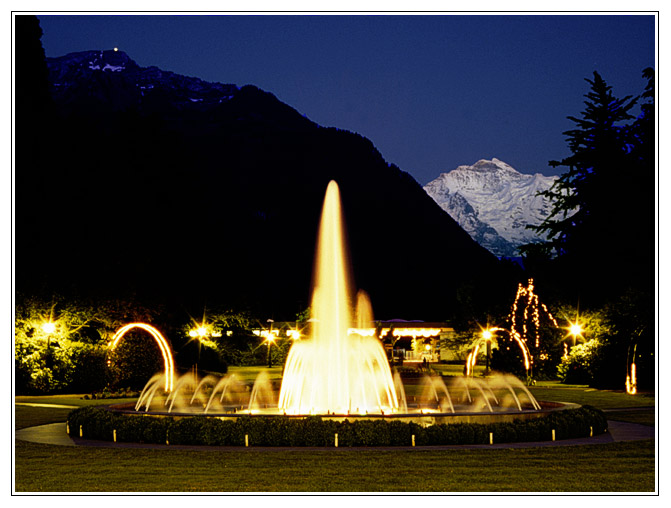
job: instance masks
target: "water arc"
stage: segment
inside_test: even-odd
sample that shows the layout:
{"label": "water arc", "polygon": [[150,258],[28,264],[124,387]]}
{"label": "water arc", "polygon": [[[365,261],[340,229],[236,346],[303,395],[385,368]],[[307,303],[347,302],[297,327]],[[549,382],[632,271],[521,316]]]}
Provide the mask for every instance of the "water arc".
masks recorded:
{"label": "water arc", "polygon": [[163,359],[164,365],[165,387],[165,391],[172,391],[174,379],[174,362],[170,345],[160,332],[152,326],[144,323],[131,323],[122,327],[115,333],[109,346],[110,353],[116,348],[119,342],[127,332],[135,328],[139,328],[148,332],[156,341],[160,349]]}

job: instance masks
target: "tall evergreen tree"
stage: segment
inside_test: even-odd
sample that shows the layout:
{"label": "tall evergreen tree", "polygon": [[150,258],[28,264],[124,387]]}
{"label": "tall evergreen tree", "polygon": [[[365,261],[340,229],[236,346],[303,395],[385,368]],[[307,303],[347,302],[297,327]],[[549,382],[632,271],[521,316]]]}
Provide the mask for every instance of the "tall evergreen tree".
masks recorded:
{"label": "tall evergreen tree", "polygon": [[[549,241],[540,247],[547,253],[553,253],[556,257],[553,268],[561,271],[564,283],[580,290],[583,296],[597,301],[617,290],[632,286],[643,287],[652,283],[652,257],[654,253],[654,237],[650,235],[649,226],[655,222],[649,205],[654,202],[654,183],[650,185],[654,172],[654,160],[649,157],[650,145],[654,146],[654,123],[650,118],[652,94],[649,90],[643,96],[618,98],[613,95],[612,89],[598,73],[594,72],[593,79],[586,79],[591,88],[586,95],[585,108],[580,117],[568,116],[577,127],[565,132],[571,155],[563,160],[549,162],[553,167],[565,166],[569,169],[562,174],[553,186],[542,194],[553,202],[552,212],[544,222],[532,228],[547,235]],[[635,123],[631,111],[640,99],[646,101],[641,116]],[[525,251],[532,252],[534,248],[530,247]]]}

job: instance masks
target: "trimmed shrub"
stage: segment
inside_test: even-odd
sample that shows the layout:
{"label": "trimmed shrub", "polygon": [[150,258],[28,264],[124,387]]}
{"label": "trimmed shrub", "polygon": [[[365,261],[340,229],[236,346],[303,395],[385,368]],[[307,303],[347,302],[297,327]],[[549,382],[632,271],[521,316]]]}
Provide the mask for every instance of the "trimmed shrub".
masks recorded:
{"label": "trimmed shrub", "polygon": [[126,417],[121,417],[114,423],[117,431],[117,440],[125,442],[135,442],[144,443],[145,441],[144,435],[145,429],[150,425],[150,418],[139,416],[130,416]]}
{"label": "trimmed shrub", "polygon": [[149,420],[144,427],[142,435],[144,442],[155,444],[165,444],[167,439],[167,431],[172,422],[172,418],[149,417]]}
{"label": "trimmed shrub", "polygon": [[395,446],[407,446],[411,444],[412,429],[409,425],[403,422],[395,420],[391,420],[388,425],[390,441],[390,445]]}
{"label": "trimmed shrub", "polygon": [[[489,426],[488,433],[493,433],[494,442],[499,443],[518,442],[518,435],[515,428],[515,424],[504,422],[487,425]],[[524,423],[519,428],[524,429]]]}
{"label": "trimmed shrub", "polygon": [[302,418],[241,416],[235,419],[197,416],[183,417],[162,417],[116,413],[104,407],[89,406],[72,411],[68,418],[71,436],[79,436],[80,424],[85,438],[111,441],[115,429],[118,441],[191,445],[224,446],[243,446],[247,434],[250,446],[334,447],[335,434],[338,434],[339,446],[410,446],[414,434],[416,446],[435,445],[488,444],[490,432],[494,434],[494,443],[551,440],[553,428],[557,440],[589,436],[591,426],[594,436],[607,431],[607,420],[602,412],[590,406],[553,412],[540,418],[482,424],[458,423],[444,423],[423,427],[416,423],[382,419],[332,421],[315,415]]}

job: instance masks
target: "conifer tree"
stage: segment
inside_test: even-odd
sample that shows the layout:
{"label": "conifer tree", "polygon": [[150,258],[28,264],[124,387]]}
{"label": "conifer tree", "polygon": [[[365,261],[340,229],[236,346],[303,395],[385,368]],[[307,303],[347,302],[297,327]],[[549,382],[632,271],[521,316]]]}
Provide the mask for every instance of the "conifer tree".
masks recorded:
{"label": "conifer tree", "polygon": [[[551,188],[541,194],[549,198],[553,204],[553,209],[545,221],[531,229],[547,234],[548,241],[541,245],[529,246],[524,250],[529,254],[540,247],[546,254],[553,254],[558,259],[554,266],[569,278],[564,282],[580,285],[592,292],[607,293],[611,289],[644,283],[641,277],[652,276],[650,254],[654,254],[654,237],[649,234],[649,226],[655,222],[649,205],[654,202],[654,155],[650,157],[650,145],[654,146],[654,122],[651,105],[652,95],[652,70],[646,70],[643,75],[649,79],[647,92],[639,97],[616,98],[611,88],[597,72],[588,80],[591,89],[585,96],[585,108],[580,117],[568,116],[577,127],[565,132],[571,155],[560,161],[550,161],[551,166],[564,166],[569,169],[562,174]],[[639,100],[644,101],[641,115],[635,122],[631,111]]]}

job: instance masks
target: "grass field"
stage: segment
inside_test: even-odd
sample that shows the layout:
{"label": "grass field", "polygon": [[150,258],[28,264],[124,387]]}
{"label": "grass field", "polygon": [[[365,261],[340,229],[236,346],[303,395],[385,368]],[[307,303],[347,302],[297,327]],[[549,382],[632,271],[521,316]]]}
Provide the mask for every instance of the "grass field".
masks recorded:
{"label": "grass field", "polygon": [[227,373],[233,375],[246,382],[253,382],[261,371],[267,373],[270,380],[280,380],[282,376],[282,366],[275,366],[270,368],[266,367],[252,366],[245,366],[241,367],[235,366],[229,366]]}
{"label": "grass field", "polygon": [[194,492],[457,492],[649,492],[654,490],[654,446],[653,441],[569,447],[517,449],[428,451],[328,450],[255,451],[251,448],[238,451],[195,451],[59,447],[16,441],[16,491],[78,492],[166,492],[171,491]]}
{"label": "grass field", "polygon": [[537,400],[543,400],[565,402],[571,402],[583,405],[588,404],[601,409],[642,407],[655,407],[655,398],[653,394],[647,393],[641,393],[634,395],[629,395],[622,391],[598,390],[584,386],[579,386],[573,385],[565,386],[558,382],[545,382],[529,388]]}
{"label": "grass field", "polygon": [[[653,440],[593,445],[519,449],[433,450],[320,450],[308,449],[261,451],[252,448],[229,451],[201,451],[64,447],[16,441],[14,459],[16,492],[382,492],[653,492],[655,488],[655,448]],[[531,388],[539,400],[558,400],[592,405],[603,409],[624,408],[607,414],[609,419],[654,424],[654,397],[650,395],[630,396],[620,392],[592,390],[586,387],[547,383]],[[15,405],[16,429],[40,424],[64,421],[69,409]],[[82,400],[80,395],[47,397],[16,397],[16,402],[82,405],[119,402],[119,400]],[[241,374],[254,377],[253,368],[247,368]]]}

